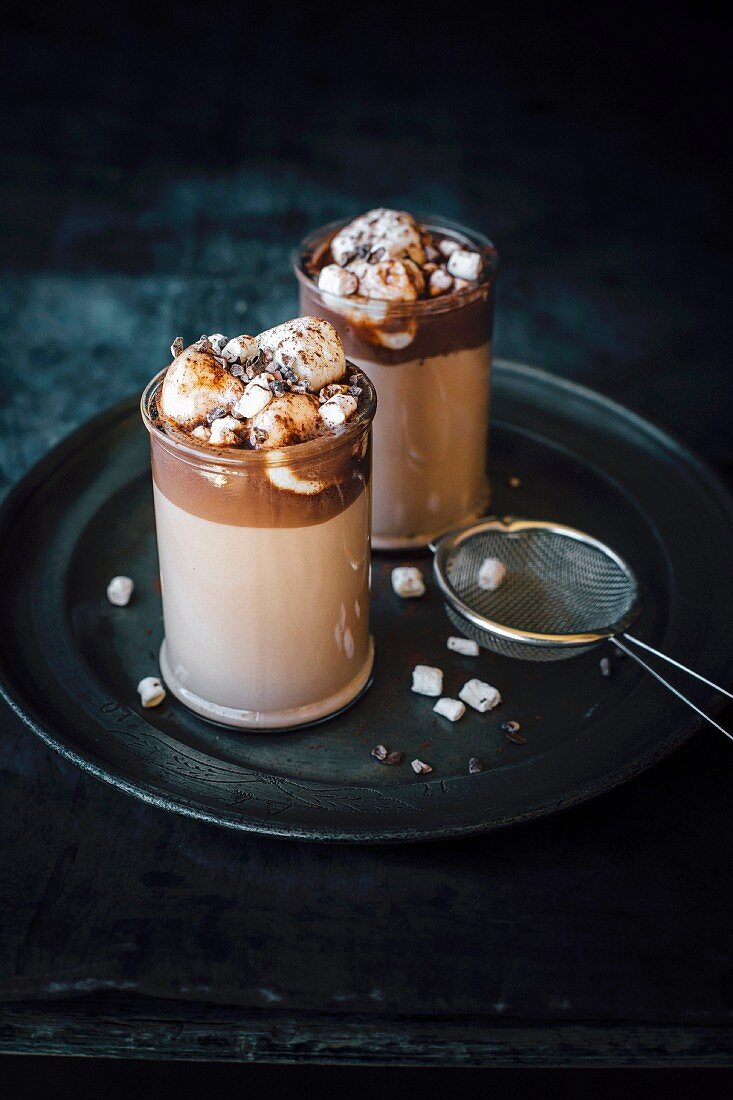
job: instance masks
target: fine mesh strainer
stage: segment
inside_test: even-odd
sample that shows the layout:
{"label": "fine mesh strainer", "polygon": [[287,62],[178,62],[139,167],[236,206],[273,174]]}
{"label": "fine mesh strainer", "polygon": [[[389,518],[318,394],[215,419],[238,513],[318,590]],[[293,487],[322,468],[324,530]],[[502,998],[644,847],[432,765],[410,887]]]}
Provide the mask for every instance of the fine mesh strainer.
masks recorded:
{"label": "fine mesh strainer", "polygon": [[[487,519],[447,534],[434,543],[434,578],[443,595],[448,616],[457,629],[483,647],[505,656],[534,661],[552,661],[575,656],[608,639],[706,720],[733,740],[733,736],[654,670],[629,644],[651,653],[733,699],[732,693],[625,632],[641,610],[638,584],[630,567],[605,544],[580,531],[553,522]],[[479,568],[486,558],[494,558],[504,564],[507,576],[495,591],[486,591],[478,585]]]}

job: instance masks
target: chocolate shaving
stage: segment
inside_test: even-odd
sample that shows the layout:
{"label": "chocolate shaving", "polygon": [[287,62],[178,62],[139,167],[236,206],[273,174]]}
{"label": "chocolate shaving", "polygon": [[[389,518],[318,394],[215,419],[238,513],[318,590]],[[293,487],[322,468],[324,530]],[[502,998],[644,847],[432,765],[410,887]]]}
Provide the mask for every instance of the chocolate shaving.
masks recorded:
{"label": "chocolate shaving", "polygon": [[402,763],[403,753],[398,751],[389,751],[387,747],[381,744],[374,747],[371,751],[371,755],[386,765],[398,765]]}
{"label": "chocolate shaving", "polygon": [[174,358],[178,357],[183,352],[184,348],[184,343],[182,337],[178,336],[174,340],[171,346],[171,353]]}
{"label": "chocolate shaving", "polygon": [[228,414],[227,408],[220,406],[209,411],[206,416],[206,420],[209,426],[212,424],[214,420],[224,417]]}
{"label": "chocolate shaving", "polygon": [[505,732],[505,739],[509,742],[518,745],[523,745],[527,744],[527,739],[517,731],[513,730]]}
{"label": "chocolate shaving", "polygon": [[259,427],[255,427],[251,429],[249,436],[250,444],[253,448],[264,443],[267,440],[269,433],[265,430]]}

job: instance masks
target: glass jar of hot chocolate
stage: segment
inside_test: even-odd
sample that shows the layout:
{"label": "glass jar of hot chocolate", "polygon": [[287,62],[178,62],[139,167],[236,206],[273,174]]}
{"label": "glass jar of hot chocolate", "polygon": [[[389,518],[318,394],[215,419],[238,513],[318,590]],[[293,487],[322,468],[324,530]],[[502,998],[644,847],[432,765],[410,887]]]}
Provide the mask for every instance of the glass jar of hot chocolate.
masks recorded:
{"label": "glass jar of hot chocolate", "polygon": [[328,717],[354,701],[369,683],[374,659],[369,619],[371,426],[376,406],[375,390],[363,373],[344,359],[340,340],[330,325],[315,318],[298,318],[256,337],[206,337],[188,349],[174,348],[174,362],[149,382],[141,401],[143,422],[150,433],[154,498],[165,635],[160,654],[161,675],[176,698],[205,719],[243,729],[286,729]]}
{"label": "glass jar of hot chocolate", "polygon": [[377,209],[351,222],[336,222],[310,233],[293,256],[293,267],[300,284],[300,310],[326,318],[339,332],[350,360],[369,373],[380,399],[374,425],[373,509],[372,544],[377,549],[422,548],[441,533],[485,512],[490,496],[486,465],[495,281],[497,254],[489,239],[445,219],[426,218],[419,221],[403,212]]}

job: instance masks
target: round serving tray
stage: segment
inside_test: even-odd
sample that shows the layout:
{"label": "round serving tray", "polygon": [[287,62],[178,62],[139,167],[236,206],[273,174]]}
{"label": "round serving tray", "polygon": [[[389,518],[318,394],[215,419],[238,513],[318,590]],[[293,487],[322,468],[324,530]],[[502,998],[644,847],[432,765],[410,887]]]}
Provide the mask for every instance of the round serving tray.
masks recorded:
{"label": "round serving tray", "polygon": [[[535,818],[572,806],[616,786],[672,751],[698,728],[695,716],[630,661],[615,661],[611,678],[602,677],[598,663],[608,646],[559,665],[525,663],[483,653],[477,658],[461,657],[445,648],[452,630],[432,581],[429,555],[374,555],[372,623],[378,658],[373,686],[352,708],[317,726],[277,733],[230,731],[200,721],[169,696],[159,709],[142,710],[135,689],[139,678],[155,673],[162,628],[147,440],[132,398],[82,427],[42,460],[11,493],[0,514],[0,592],[6,620],[0,639],[0,690],[10,705],[43,741],[92,774],[152,804],[229,827],[300,839],[361,842],[417,840],[481,832]],[[724,685],[733,675],[729,625],[733,618],[733,572],[728,565],[733,536],[733,502],[711,471],[680,444],[629,411],[584,388],[525,366],[500,361],[495,365],[490,455],[495,513],[552,519],[581,528],[611,545],[630,563],[642,585],[645,608],[635,633]],[[419,662],[445,669],[445,694],[455,696],[464,681],[474,676],[498,686],[505,702],[489,714],[468,713],[455,725],[432,713],[433,700],[410,693],[411,669]],[[429,583],[421,600],[402,601],[390,589],[390,568],[402,562],[421,565]],[[137,590],[128,608],[113,608],[105,598],[106,583],[118,572],[133,576]],[[404,753],[402,766],[384,766],[369,754],[377,742]],[[526,745],[509,743],[500,727],[508,719],[519,720]],[[415,775],[409,764],[415,756],[433,765],[431,775]],[[722,700],[701,689],[696,701],[714,710]],[[481,759],[484,772],[468,775],[468,759]]]}

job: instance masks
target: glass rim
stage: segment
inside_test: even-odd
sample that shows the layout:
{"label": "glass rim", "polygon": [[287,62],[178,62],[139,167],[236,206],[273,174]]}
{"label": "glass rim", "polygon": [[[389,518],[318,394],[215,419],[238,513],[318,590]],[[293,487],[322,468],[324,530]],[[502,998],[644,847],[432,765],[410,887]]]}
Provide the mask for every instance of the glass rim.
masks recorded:
{"label": "glass rim", "polygon": [[325,224],[307,234],[290,254],[291,267],[299,283],[306,286],[322,298],[327,305],[329,299],[357,314],[373,317],[378,312],[384,315],[380,318],[428,315],[451,311],[483,297],[495,280],[499,257],[496,247],[488,237],[448,218],[430,214],[417,212],[414,216],[421,225],[432,231],[446,230],[482,254],[485,264],[481,277],[472,285],[449,294],[409,301],[402,301],[354,296],[342,296],[322,291],[313,277],[303,269],[304,256],[354,219],[342,218]]}
{"label": "glass rim", "polygon": [[151,436],[182,457],[213,465],[234,468],[253,468],[277,465],[284,465],[321,456],[331,448],[340,448],[353,442],[364,428],[371,426],[377,406],[377,397],[375,387],[364,371],[346,359],[346,367],[361,375],[367,384],[367,401],[365,406],[340,429],[303,442],[288,445],[284,447],[258,450],[229,447],[214,448],[196,440],[181,429],[164,429],[151,414],[151,407],[162,386],[168,367],[161,369],[146,385],[140,398],[140,410],[143,423]]}

